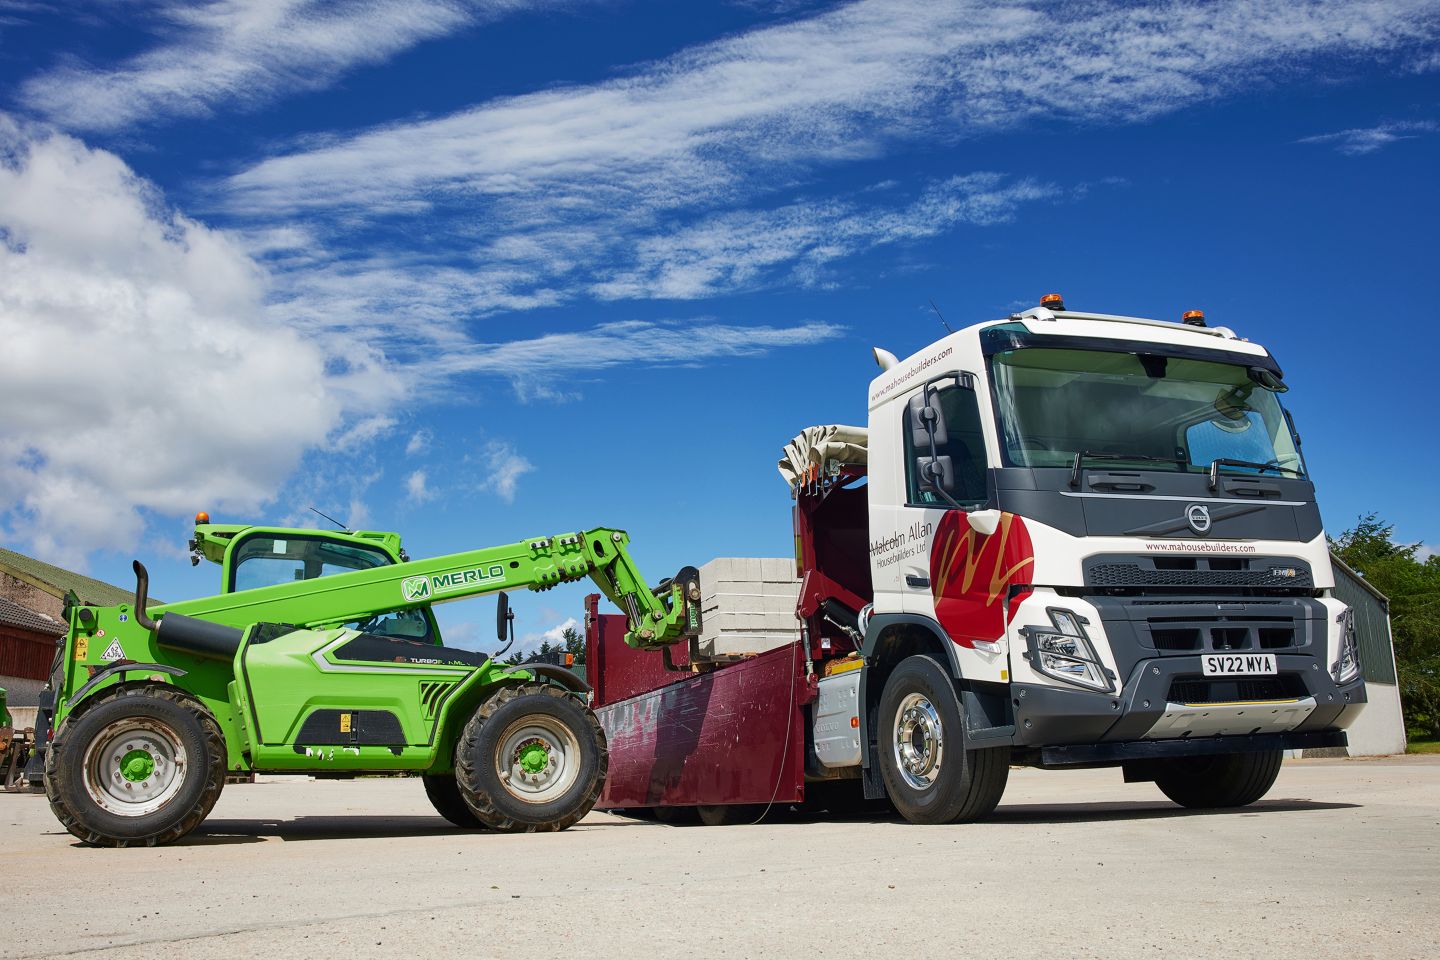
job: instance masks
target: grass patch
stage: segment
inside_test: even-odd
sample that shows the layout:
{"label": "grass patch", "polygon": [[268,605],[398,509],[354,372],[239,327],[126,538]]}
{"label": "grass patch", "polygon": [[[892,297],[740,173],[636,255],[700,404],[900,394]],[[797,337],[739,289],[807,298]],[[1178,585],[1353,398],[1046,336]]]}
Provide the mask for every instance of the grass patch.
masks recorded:
{"label": "grass patch", "polygon": [[1410,740],[1407,744],[1406,752],[1413,754],[1440,754],[1440,740],[1415,738]]}

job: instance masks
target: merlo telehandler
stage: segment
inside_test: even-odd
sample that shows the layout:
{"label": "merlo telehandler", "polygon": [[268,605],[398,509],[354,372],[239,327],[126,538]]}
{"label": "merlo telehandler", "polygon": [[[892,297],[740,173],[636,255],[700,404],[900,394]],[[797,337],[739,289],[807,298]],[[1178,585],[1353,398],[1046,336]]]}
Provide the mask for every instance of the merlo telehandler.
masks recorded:
{"label": "merlo telehandler", "polygon": [[565,669],[543,664],[508,666],[483,653],[443,645],[431,607],[437,603],[499,593],[499,639],[514,635],[505,589],[541,590],[588,577],[625,613],[632,646],[654,649],[700,633],[699,574],[689,566],[651,590],[631,560],[624,531],[606,529],[543,537],[425,560],[409,560],[396,534],[212,524],[200,513],[191,545],[193,563],[205,558],[222,566],[223,592],[212,597],[155,606],[148,602],[148,573],[137,560],[135,602],[106,607],[67,604],[68,631],[57,662],[55,724],[46,759],[45,784],[52,809],[66,829],[86,843],[107,846],[152,845],[180,839],[206,819],[229,775],[266,771],[340,777],[379,772],[419,774],[436,811],[458,827],[528,832],[565,829],[589,812],[603,786],[608,763],[605,737],[586,703],[584,683]]}

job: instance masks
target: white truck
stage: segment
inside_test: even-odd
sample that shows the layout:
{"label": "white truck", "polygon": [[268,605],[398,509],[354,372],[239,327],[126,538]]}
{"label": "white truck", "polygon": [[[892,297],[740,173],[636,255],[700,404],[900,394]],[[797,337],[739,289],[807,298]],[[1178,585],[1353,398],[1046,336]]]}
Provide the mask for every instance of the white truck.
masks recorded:
{"label": "white truck", "polygon": [[610,777],[599,805],[614,808],[702,808],[713,822],[758,803],[814,803],[834,807],[884,797],[915,823],[953,822],[985,816],[1000,800],[1011,763],[1046,767],[1123,766],[1127,781],[1154,781],[1169,798],[1188,807],[1241,806],[1262,797],[1276,780],[1284,750],[1345,745],[1345,730],[1365,702],[1351,610],[1335,598],[1327,542],[1293,422],[1281,404],[1283,373],[1269,351],[1191,312],[1179,323],[1069,311],[1051,294],[1036,308],[954,332],[903,361],[877,348],[881,372],[868,387],[869,427],[823,426],[804,429],[785,449],[779,469],[792,490],[799,585],[796,641],[753,658],[711,658],[694,641],[686,664],[611,651],[604,616],[592,615],[590,670],[610,748]]}

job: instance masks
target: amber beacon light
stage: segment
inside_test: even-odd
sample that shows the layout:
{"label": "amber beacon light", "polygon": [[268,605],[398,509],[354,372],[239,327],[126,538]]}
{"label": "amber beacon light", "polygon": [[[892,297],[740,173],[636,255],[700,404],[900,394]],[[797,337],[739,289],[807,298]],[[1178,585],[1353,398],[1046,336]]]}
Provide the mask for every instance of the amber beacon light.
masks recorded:
{"label": "amber beacon light", "polygon": [[1041,297],[1039,306],[1056,311],[1064,311],[1064,305],[1063,297],[1057,293],[1050,293]]}
{"label": "amber beacon light", "polygon": [[1188,310],[1183,313],[1182,318],[1182,322],[1187,325],[1197,326],[1202,327],[1206,326],[1205,315],[1202,310]]}

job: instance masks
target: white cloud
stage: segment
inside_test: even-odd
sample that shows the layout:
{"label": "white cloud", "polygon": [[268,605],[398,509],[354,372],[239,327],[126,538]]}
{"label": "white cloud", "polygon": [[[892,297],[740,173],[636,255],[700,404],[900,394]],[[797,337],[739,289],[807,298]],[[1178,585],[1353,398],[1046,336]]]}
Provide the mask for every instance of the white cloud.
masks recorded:
{"label": "white cloud", "polygon": [[545,0],[207,0],[198,4],[171,0],[156,0],[141,10],[126,10],[131,18],[144,14],[161,33],[161,43],[115,66],[96,66],[72,61],[36,76],[23,85],[20,98],[32,110],[71,130],[112,131],[159,118],[203,117],[228,104],[251,107],[298,92],[325,88],[356,67],[382,62],[422,42],[529,7],[553,6]]}
{"label": "white cloud", "polygon": [[565,648],[564,632],[568,629],[581,630],[580,623],[575,617],[569,617],[545,631],[525,633],[517,637],[515,645],[509,653],[518,652],[527,657],[539,651],[543,643],[548,642],[554,647]]}
{"label": "white cloud", "polygon": [[[1021,181],[980,183],[977,173],[869,195],[776,201],[809,183],[819,168],[883,156],[900,145],[937,144],[959,165],[964,139],[1034,123],[1135,123],[1206,100],[1302,77],[1313,69],[1340,77],[1347,65],[1421,50],[1436,38],[1440,6],[1433,0],[1227,0],[1201,6],[1182,0],[1139,7],[1121,2],[993,4],[979,1],[863,0],[697,46],[601,82],[494,99],[457,112],[317,139],[252,165],[217,185],[221,204],[260,235],[301,218],[305,224],[283,249],[272,237],[265,261],[277,270],[277,292],[300,322],[318,329],[348,328],[389,351],[437,352],[464,340],[454,320],[563,304],[581,298],[695,298],[777,283],[827,285],[833,261],[887,242],[940,232],[923,229],[923,215],[935,213],[939,229],[998,220],[1057,188]],[[425,246],[406,247],[407,224],[423,219]],[[935,205],[945,195],[963,209]]]}
{"label": "white cloud", "polygon": [[1353,156],[1370,154],[1401,140],[1412,139],[1424,134],[1436,132],[1440,125],[1429,121],[1397,121],[1384,123],[1368,128],[1357,128],[1306,137],[1296,141],[1302,144],[1314,144],[1331,145],[1340,153]]}
{"label": "white cloud", "polygon": [[480,488],[490,491],[507,503],[513,503],[517,492],[518,482],[523,475],[534,470],[533,464],[517,452],[513,444],[508,441],[492,440],[485,444],[480,457],[486,472]]}
{"label": "white cloud", "polygon": [[568,373],[589,373],[621,365],[658,365],[691,364],[721,359],[759,356],[774,349],[811,345],[834,339],[843,333],[843,327],[814,321],[790,327],[744,327],[704,321],[659,323],[635,320],[603,324],[588,330],[548,334],[530,339],[488,344],[478,343],[436,359],[431,369],[442,377],[474,372],[509,378],[522,399],[563,389],[554,385]]}
{"label": "white cloud", "polygon": [[1433,557],[1440,556],[1440,544],[1433,544],[1421,542],[1419,543],[1415,554],[1415,558],[1422,563],[1427,561]]}
{"label": "white cloud", "polygon": [[622,205],[666,209],[782,185],[794,165],[874,156],[892,138],[949,138],[958,133],[1014,127],[1039,118],[1129,123],[1298,72],[1304,59],[1324,54],[1377,55],[1434,40],[1438,10],[1433,0],[1230,0],[1200,6],[1181,0],[1142,7],[1120,2],[1015,4],[918,0],[866,0],[809,18],[764,28],[695,48],[608,82],[499,99],[449,116],[390,125],[262,162],[231,179],[235,207],[269,211],[337,207],[359,210],[414,210],[457,197],[487,197],[506,207],[507,219],[552,220],[560,214]]}
{"label": "white cloud", "polygon": [[413,503],[418,504],[424,503],[434,498],[435,494],[428,488],[426,470],[414,470],[406,479],[406,490],[408,499]]}
{"label": "white cloud", "polygon": [[343,403],[331,389],[325,353],[265,314],[263,275],[228,237],[167,209],[159,194],[114,156],[60,135],[34,136],[0,115],[0,370],[0,515],[12,536],[63,562],[83,563],[77,545],[123,548],[134,543],[142,531],[142,510],[185,515],[199,507],[249,509],[270,498],[304,451],[342,425]]}
{"label": "white cloud", "polygon": [[432,432],[427,429],[421,429],[412,434],[405,447],[405,453],[407,457],[422,455],[430,449],[433,438]]}
{"label": "white cloud", "polygon": [[764,211],[730,212],[709,217],[673,232],[653,234],[637,243],[632,263],[591,288],[602,300],[647,297],[693,299],[757,285],[783,271],[803,285],[810,283],[821,266],[876,246],[937,236],[962,223],[985,225],[1011,220],[1019,204],[1053,198],[1060,192],[1054,187],[1027,180],[1007,185],[999,174],[986,173],[955,177],[929,186],[917,199],[902,207],[862,207],[845,200],[799,202]]}

